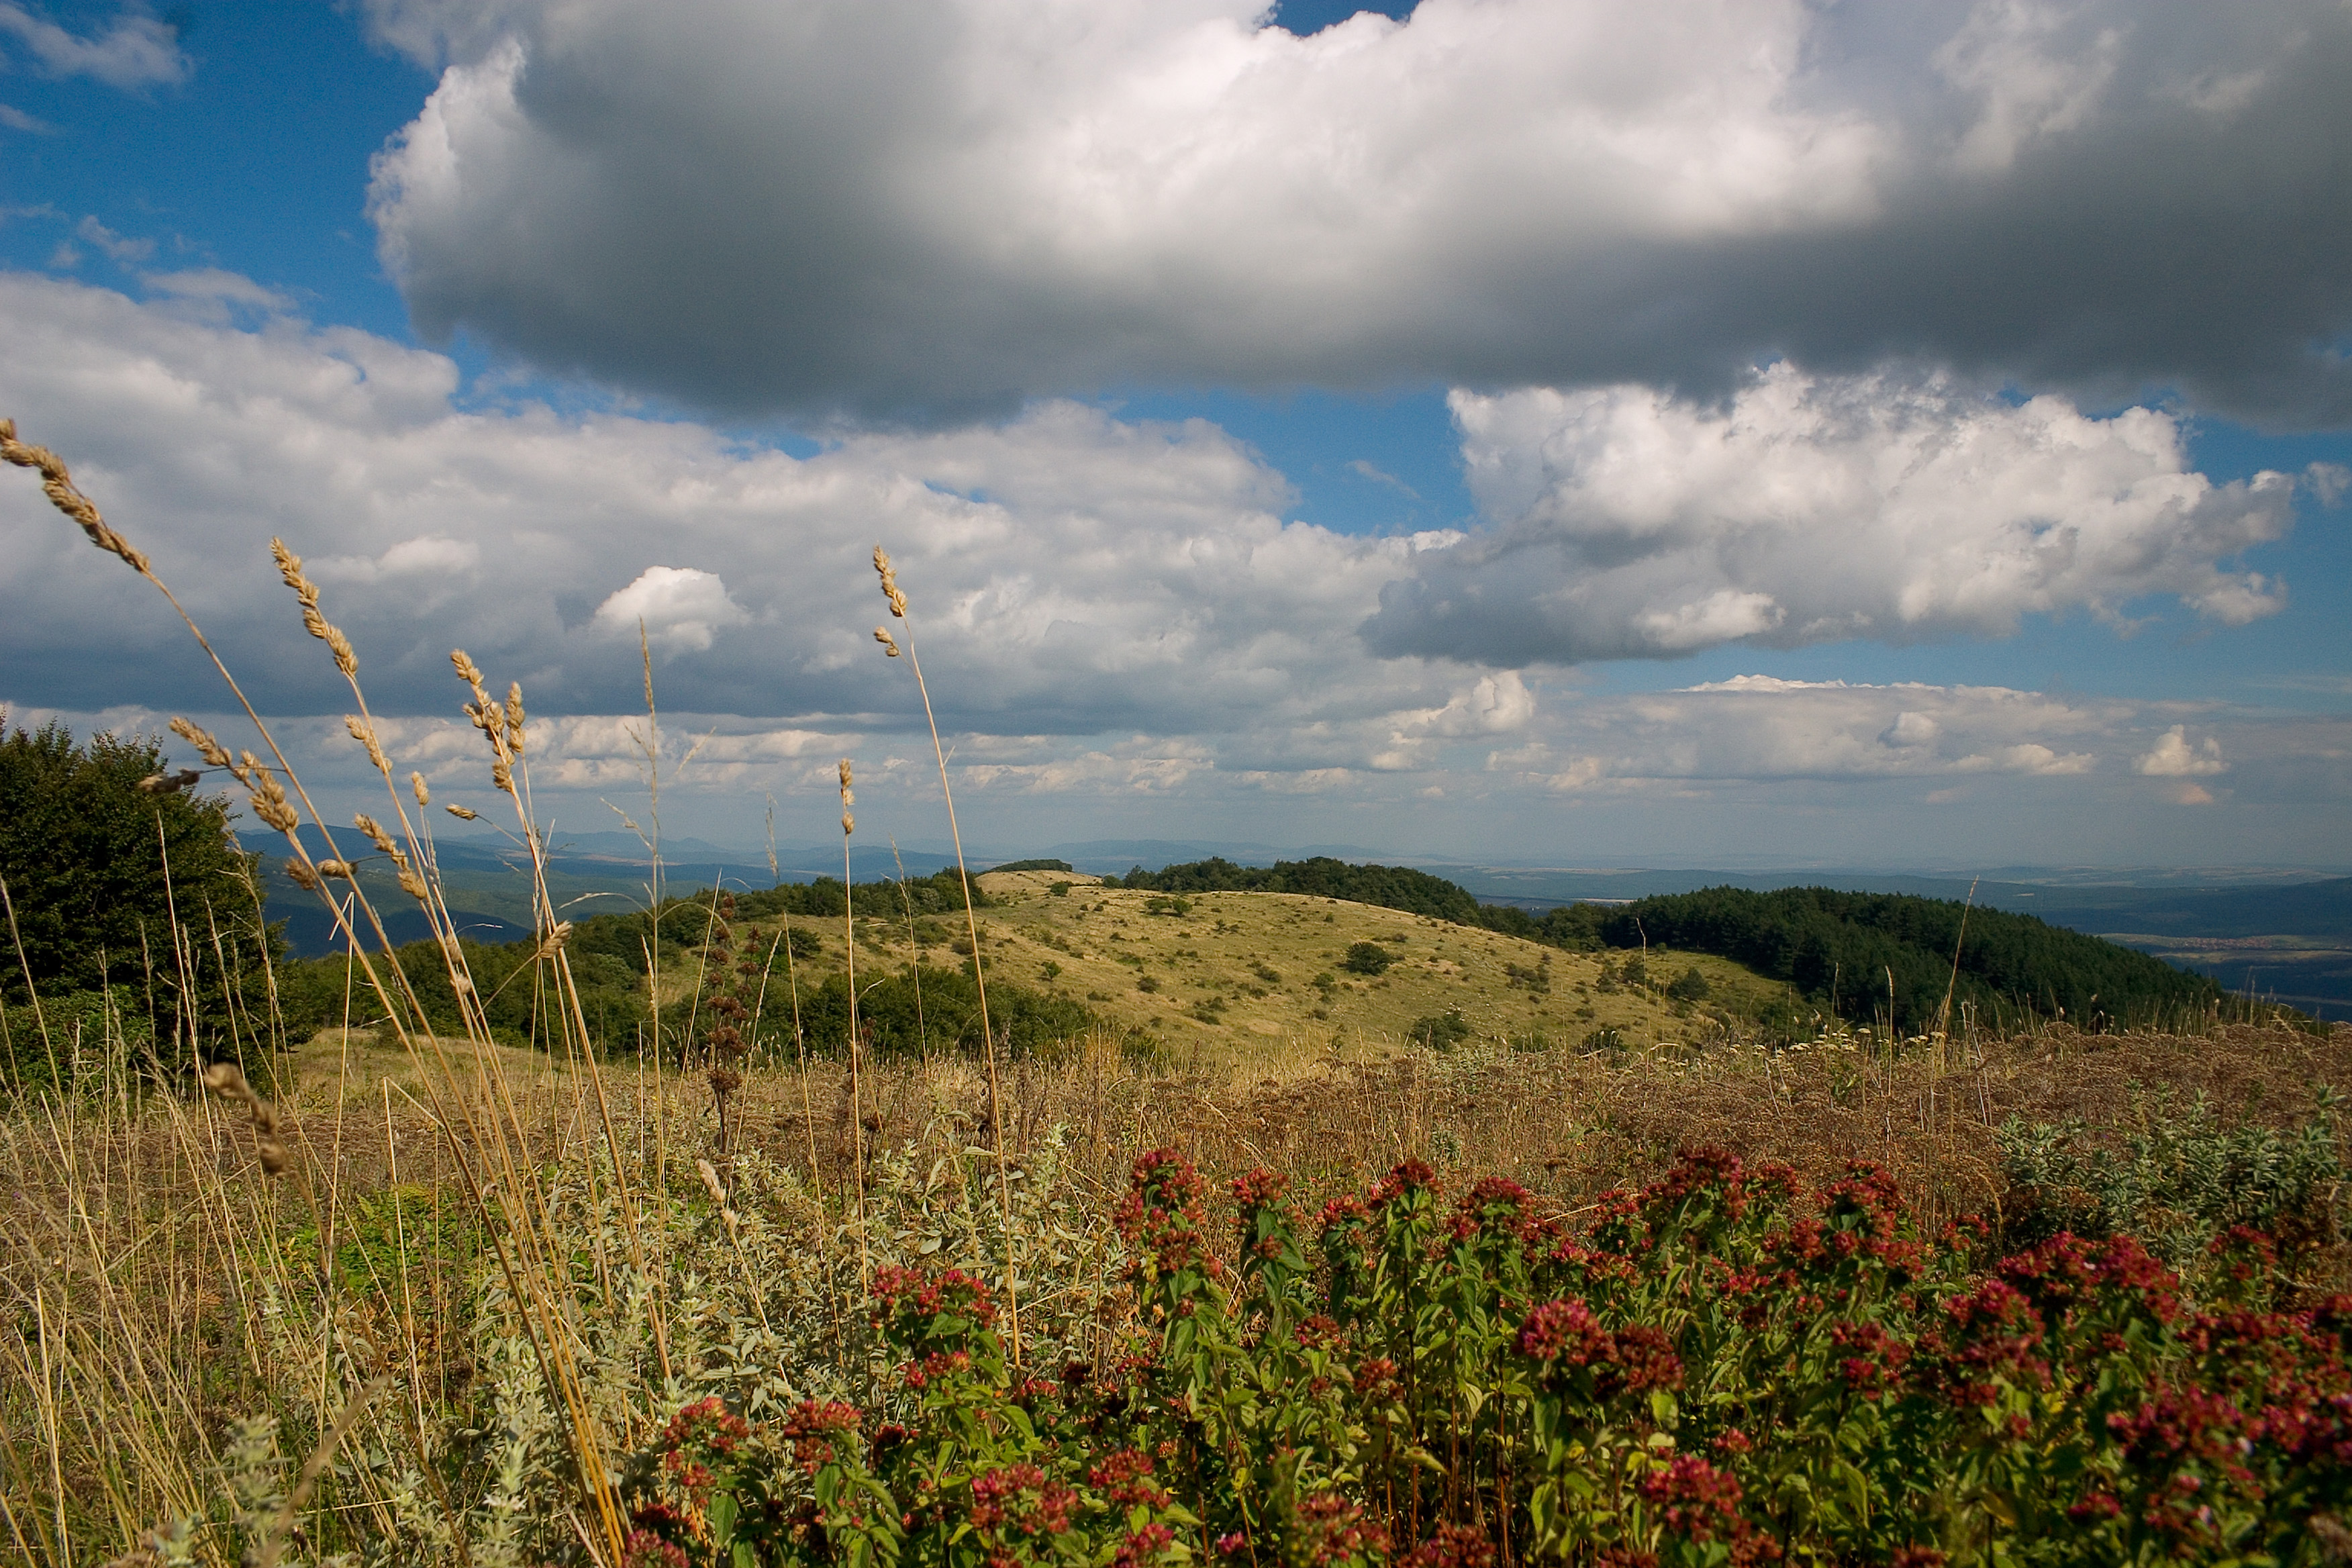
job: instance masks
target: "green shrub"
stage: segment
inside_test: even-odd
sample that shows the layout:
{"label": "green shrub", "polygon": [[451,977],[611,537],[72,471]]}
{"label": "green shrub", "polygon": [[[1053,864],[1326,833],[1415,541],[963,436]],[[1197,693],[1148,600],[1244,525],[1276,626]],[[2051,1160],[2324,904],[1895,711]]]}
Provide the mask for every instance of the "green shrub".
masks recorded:
{"label": "green shrub", "polygon": [[2099,1140],[2084,1122],[2029,1123],[2012,1117],[1996,1133],[2005,1173],[2016,1195],[2006,1232],[2013,1242],[2031,1245],[2064,1232],[2094,1238],[2134,1233],[2175,1268],[2194,1269],[2218,1237],[2235,1226],[2250,1226],[2278,1236],[2292,1250],[2305,1251],[2336,1238],[2343,1174],[2334,1120],[2336,1096],[2323,1089],[2314,1117],[2294,1132],[2259,1126],[2226,1127],[2201,1096],[2176,1112],[2167,1094],[2137,1107],[2140,1129],[2119,1141]]}
{"label": "green shrub", "polygon": [[1458,1008],[1444,1014],[1419,1018],[1409,1027],[1408,1036],[1414,1043],[1440,1052],[1450,1052],[1472,1035],[1472,1027]]}
{"label": "green shrub", "polygon": [[1352,973],[1369,975],[1379,975],[1393,963],[1395,956],[1376,943],[1367,941],[1359,941],[1349,946],[1339,966]]}
{"label": "green shrub", "polygon": [[1666,995],[1678,1001],[1694,1002],[1705,999],[1712,993],[1710,984],[1696,966],[1692,966],[1666,988]]}

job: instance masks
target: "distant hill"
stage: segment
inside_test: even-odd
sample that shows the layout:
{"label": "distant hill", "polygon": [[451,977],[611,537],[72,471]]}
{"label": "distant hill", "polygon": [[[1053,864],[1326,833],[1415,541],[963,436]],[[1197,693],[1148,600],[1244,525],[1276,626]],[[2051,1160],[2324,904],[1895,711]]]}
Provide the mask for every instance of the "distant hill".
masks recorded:
{"label": "distant hill", "polygon": [[1887,1017],[1907,1033],[1933,1026],[1949,994],[1954,1011],[1972,1006],[1984,1023],[2000,1030],[2032,1019],[2063,1018],[2088,1027],[2176,1024],[2228,1004],[2219,984],[2146,954],[2032,917],[1968,906],[1959,900],[1801,888],[1769,892],[1717,888],[1683,894],[1653,896],[1611,909],[1598,918],[1599,933],[1613,948],[1654,942],[1733,958],[1858,1022]]}

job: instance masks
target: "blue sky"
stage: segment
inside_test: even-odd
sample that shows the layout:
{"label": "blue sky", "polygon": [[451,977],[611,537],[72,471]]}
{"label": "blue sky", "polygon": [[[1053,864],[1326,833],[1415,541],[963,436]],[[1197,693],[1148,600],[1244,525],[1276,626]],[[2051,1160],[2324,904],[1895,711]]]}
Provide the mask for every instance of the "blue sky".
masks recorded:
{"label": "blue sky", "polygon": [[[867,821],[912,843],[941,832],[905,669],[873,657],[870,544],[898,552],[974,825],[1003,847],[1097,837],[1216,837],[1582,864],[2352,864],[2352,510],[2351,178],[2341,165],[2352,23],[2338,6],[1657,5],[1639,14],[1563,0],[1437,0],[1360,17],[1346,5],[931,0],[902,5],[425,0],[142,6],[0,2],[0,308],[16,322],[0,409],[72,459],[111,519],[150,548],[331,795],[364,790],[340,692],[266,566],[273,531],[313,561],[402,766],[479,792],[443,655],[458,642],[535,695],[541,799],[583,826],[643,789],[629,717],[641,618],[675,721],[665,807],[686,832],[748,842],[772,793],[788,837],[822,829],[835,757],[860,756]],[[14,714],[135,728],[226,707],[161,604],[82,546],[21,482],[0,493],[0,696]]]}

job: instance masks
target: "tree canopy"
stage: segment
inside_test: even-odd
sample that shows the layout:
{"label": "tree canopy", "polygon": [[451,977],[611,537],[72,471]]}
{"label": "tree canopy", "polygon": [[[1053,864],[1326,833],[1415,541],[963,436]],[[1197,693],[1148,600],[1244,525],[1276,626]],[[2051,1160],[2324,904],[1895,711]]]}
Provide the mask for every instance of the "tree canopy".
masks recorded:
{"label": "tree canopy", "polygon": [[[33,991],[64,1016],[78,1011],[72,1000],[116,991],[119,1008],[138,1013],[152,1038],[236,1055],[266,1027],[267,1001],[262,963],[267,942],[250,858],[234,842],[228,798],[184,786],[142,792],[140,782],[165,772],[160,740],[100,732],[78,744],[63,723],[52,721],[33,731],[18,727],[0,734],[0,873],[15,919],[0,957],[0,1003],[29,1012]],[[20,1068],[45,1055],[35,1018],[13,1017],[8,1037]],[[247,1014],[247,989],[257,1005]]]}

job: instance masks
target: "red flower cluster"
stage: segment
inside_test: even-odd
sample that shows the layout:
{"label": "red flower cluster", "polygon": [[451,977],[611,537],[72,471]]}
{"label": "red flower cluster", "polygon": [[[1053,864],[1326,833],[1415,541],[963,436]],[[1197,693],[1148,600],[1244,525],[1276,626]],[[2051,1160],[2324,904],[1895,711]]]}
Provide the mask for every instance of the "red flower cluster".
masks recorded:
{"label": "red flower cluster", "polygon": [[1078,1499],[1075,1490],[1064,1483],[1050,1480],[1037,1465],[1018,1463],[988,1470],[972,1479],[970,1520],[976,1528],[1006,1535],[1034,1538],[1067,1533]]}
{"label": "red flower cluster", "polygon": [[805,1473],[812,1475],[838,1458],[835,1441],[856,1433],[862,1421],[862,1413],[855,1406],[842,1402],[808,1400],[796,1406],[782,1427],[782,1436],[791,1444],[793,1454]]}
{"label": "red flower cluster", "polygon": [[1630,1325],[1612,1331],[1604,1328],[1583,1299],[1570,1299],[1540,1304],[1524,1319],[1517,1338],[1518,1352],[1529,1359],[1557,1366],[1595,1369],[1594,1390],[1600,1397],[1680,1385],[1685,1371],[1669,1335],[1651,1326]]}
{"label": "red flower cluster", "polygon": [[1088,1469],[1088,1483],[1103,1494],[1107,1500],[1120,1508],[1166,1506],[1170,1495],[1150,1479],[1155,1468],[1151,1457],[1130,1447],[1115,1450]]}

